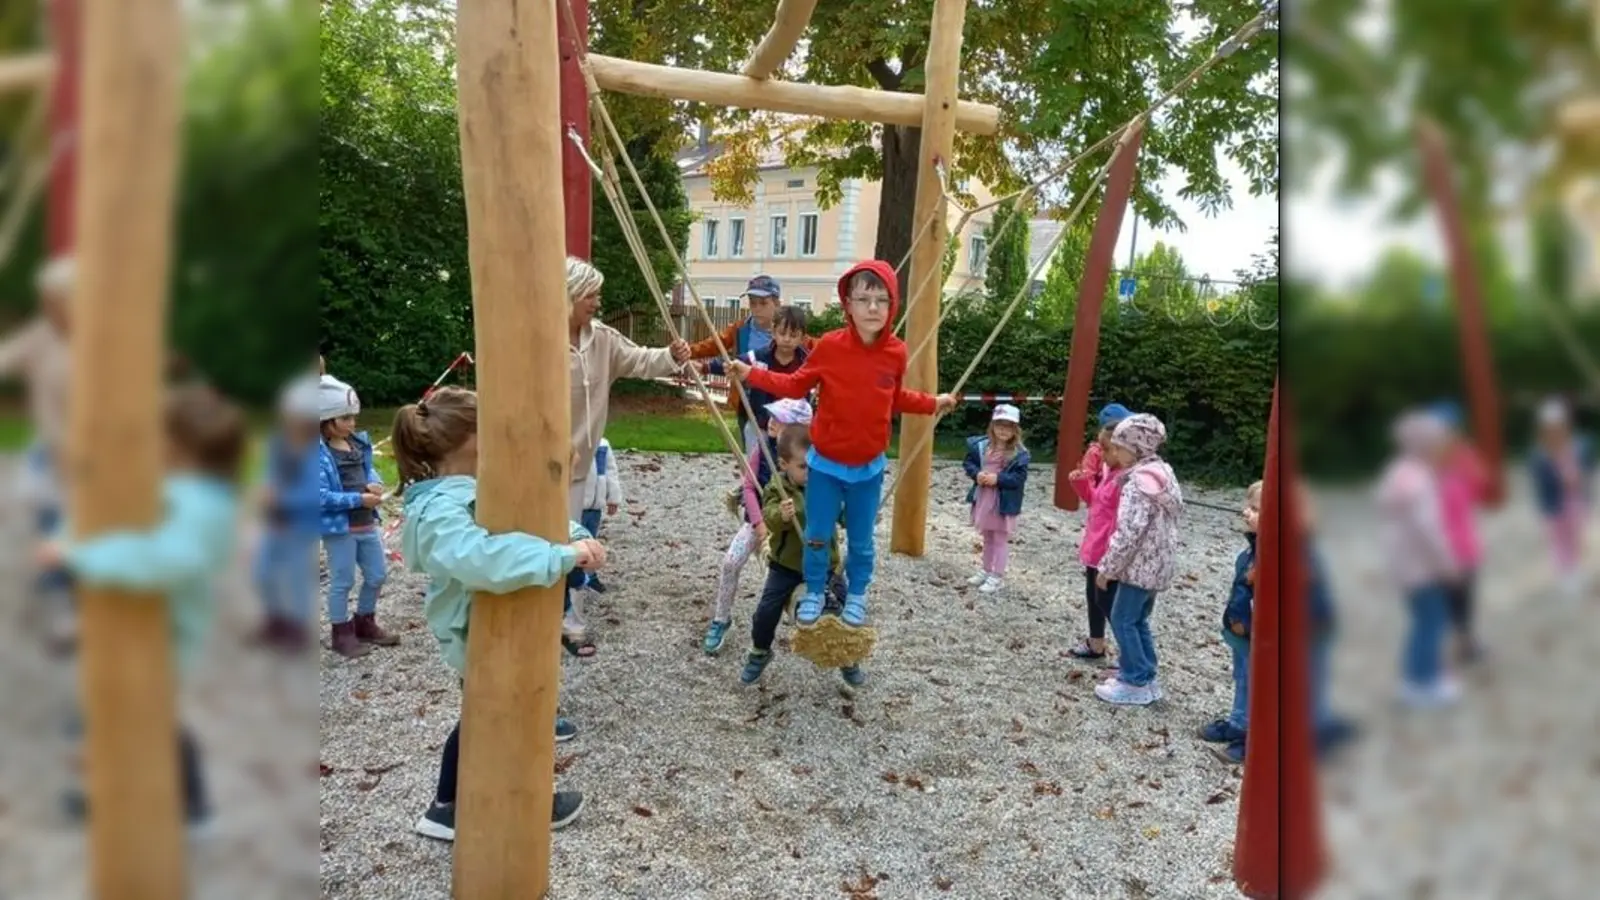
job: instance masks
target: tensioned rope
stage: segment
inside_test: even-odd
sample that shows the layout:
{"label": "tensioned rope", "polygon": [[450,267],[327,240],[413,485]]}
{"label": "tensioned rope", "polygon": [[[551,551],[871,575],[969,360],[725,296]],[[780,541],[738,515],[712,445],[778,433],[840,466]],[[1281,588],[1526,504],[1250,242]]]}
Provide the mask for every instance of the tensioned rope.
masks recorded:
{"label": "tensioned rope", "polygon": [[60,149],[54,141],[43,153],[31,157],[24,150],[39,139],[41,130],[45,123],[44,113],[48,107],[48,91],[38,91],[18,134],[22,136],[12,144],[14,150],[4,173],[0,173],[0,188],[9,184],[14,192],[3,216],[0,220],[0,269],[5,266],[15,248],[19,236],[28,218],[28,211],[48,182],[49,176]]}

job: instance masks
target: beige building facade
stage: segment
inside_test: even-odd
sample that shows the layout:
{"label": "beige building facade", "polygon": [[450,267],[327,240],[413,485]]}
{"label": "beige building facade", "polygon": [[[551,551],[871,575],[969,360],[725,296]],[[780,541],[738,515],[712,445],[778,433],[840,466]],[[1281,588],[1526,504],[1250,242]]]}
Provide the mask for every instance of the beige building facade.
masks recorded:
{"label": "beige building facade", "polygon": [[[693,287],[708,306],[727,309],[740,308],[747,281],[759,273],[779,280],[785,301],[819,312],[837,303],[837,280],[856,262],[873,258],[882,182],[853,179],[844,183],[842,201],[825,210],[816,201],[817,168],[790,168],[777,161],[762,167],[748,206],[714,199],[705,164],[716,151],[702,149],[679,156],[689,206],[696,218],[691,228],[686,264]],[[982,291],[987,249],[983,233],[993,214],[990,210],[978,215],[961,231],[959,259],[944,287],[947,296],[966,290]],[[982,203],[990,201],[991,194],[979,184],[965,186]],[[950,229],[960,221],[961,210],[952,210],[948,216]]]}

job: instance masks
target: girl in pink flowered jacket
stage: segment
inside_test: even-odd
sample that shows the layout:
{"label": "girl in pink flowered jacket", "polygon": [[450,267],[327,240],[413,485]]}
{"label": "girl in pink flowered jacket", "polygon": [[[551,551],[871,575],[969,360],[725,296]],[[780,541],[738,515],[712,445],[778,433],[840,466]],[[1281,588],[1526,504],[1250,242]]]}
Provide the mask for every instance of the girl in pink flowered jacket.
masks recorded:
{"label": "girl in pink flowered jacket", "polygon": [[1119,646],[1120,668],[1117,674],[1095,688],[1096,697],[1118,705],[1147,705],[1162,696],[1157,679],[1157,656],[1149,621],[1157,595],[1171,586],[1175,577],[1179,522],[1182,510],[1182,492],[1172,468],[1157,453],[1167,437],[1164,425],[1153,415],[1139,413],[1124,419],[1113,432],[1106,460],[1122,470],[1115,478],[1120,484],[1117,523],[1099,565],[1098,584],[1103,588],[1113,581],[1119,583],[1113,597],[1110,626]]}

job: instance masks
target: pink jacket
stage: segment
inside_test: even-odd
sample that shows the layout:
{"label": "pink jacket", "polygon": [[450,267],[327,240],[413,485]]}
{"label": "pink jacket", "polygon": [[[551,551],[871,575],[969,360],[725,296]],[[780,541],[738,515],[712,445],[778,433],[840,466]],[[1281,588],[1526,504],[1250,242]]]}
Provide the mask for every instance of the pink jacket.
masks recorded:
{"label": "pink jacket", "polygon": [[1070,483],[1079,496],[1088,506],[1088,513],[1080,546],[1080,562],[1087,567],[1097,567],[1107,548],[1116,525],[1121,494],[1120,485],[1109,466],[1104,463],[1100,445],[1091,444],[1078,468],[1090,474],[1083,478],[1073,479]]}
{"label": "pink jacket", "polygon": [[1488,477],[1484,465],[1475,452],[1464,448],[1451,458],[1439,474],[1437,483],[1443,529],[1456,562],[1466,571],[1478,568],[1483,555],[1483,547],[1475,516],[1476,509],[1484,500],[1488,487]]}

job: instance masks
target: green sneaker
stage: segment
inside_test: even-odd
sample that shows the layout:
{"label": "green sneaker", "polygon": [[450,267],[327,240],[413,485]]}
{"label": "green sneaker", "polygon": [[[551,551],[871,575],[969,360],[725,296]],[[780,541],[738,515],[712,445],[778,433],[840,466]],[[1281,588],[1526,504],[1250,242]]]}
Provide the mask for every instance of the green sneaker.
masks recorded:
{"label": "green sneaker", "polygon": [[771,651],[752,650],[748,652],[740,677],[741,682],[746,685],[751,685],[758,681],[772,658]]}
{"label": "green sneaker", "polygon": [[716,655],[722,647],[727,633],[731,626],[731,621],[721,621],[713,620],[709,625],[703,641],[703,650],[707,655]]}

